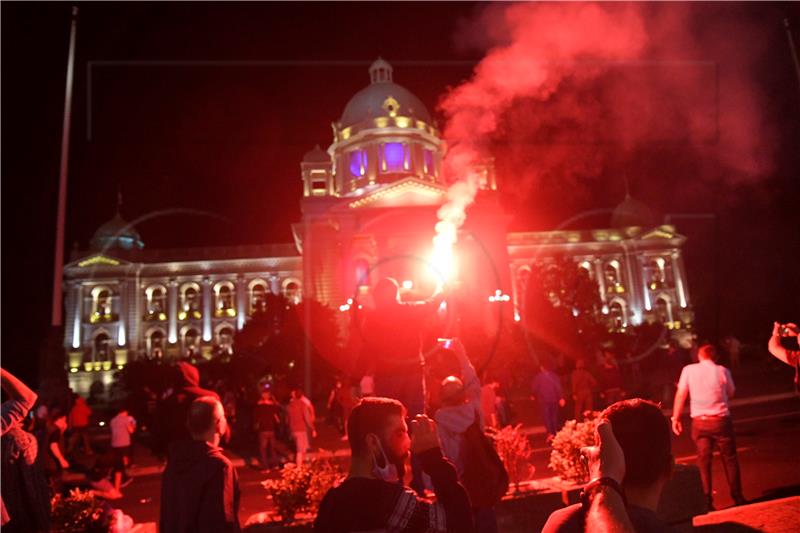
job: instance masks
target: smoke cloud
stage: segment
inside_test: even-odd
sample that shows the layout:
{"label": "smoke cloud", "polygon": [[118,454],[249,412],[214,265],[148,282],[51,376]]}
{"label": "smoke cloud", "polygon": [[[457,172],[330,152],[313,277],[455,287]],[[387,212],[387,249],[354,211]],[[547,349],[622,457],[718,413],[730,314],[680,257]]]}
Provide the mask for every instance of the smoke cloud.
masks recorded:
{"label": "smoke cloud", "polygon": [[570,190],[570,201],[579,204],[601,180],[619,191],[623,172],[635,182],[644,174],[653,185],[667,189],[683,178],[687,194],[699,193],[705,185],[725,183],[733,186],[757,182],[772,172],[775,136],[765,124],[765,100],[753,78],[766,41],[759,28],[734,7],[666,3],[652,4],[528,3],[490,6],[463,27],[462,44],[488,49],[469,80],[449,90],[438,105],[446,120],[443,134],[449,148],[443,167],[451,184],[447,203],[440,209],[436,248],[453,241],[480,186],[474,166],[490,153],[498,158],[498,173],[521,199],[539,190]]}

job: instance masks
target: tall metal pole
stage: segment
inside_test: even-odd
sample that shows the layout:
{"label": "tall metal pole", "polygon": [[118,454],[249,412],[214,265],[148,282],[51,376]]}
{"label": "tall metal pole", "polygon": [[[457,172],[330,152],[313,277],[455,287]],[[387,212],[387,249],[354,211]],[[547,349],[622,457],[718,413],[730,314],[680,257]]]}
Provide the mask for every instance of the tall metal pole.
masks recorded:
{"label": "tall metal pole", "polygon": [[62,131],[60,170],[54,261],[52,310],[51,325],[59,328],[62,324],[62,301],[63,297],[62,288],[64,245],[64,231],[66,204],[68,165],[72,99],[74,64],[78,7],[73,5],[72,10],[68,62],[67,66],[64,111]]}

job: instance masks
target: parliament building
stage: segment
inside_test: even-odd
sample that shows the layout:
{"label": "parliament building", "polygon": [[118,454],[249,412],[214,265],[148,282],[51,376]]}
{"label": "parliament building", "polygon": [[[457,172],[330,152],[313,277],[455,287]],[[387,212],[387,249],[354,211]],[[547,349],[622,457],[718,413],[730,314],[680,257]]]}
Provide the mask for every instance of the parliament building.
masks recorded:
{"label": "parliament building", "polygon": [[[94,233],[88,250],[75,252],[63,271],[66,315],[64,344],[71,373],[116,369],[139,357],[176,358],[188,355],[208,358],[235,351],[234,336],[254,313],[266,306],[266,294],[282,294],[293,304],[310,297],[345,315],[352,305],[369,305],[371,288],[381,277],[392,276],[400,282],[404,299],[430,296],[437,281],[436,269],[429,262],[437,210],[447,199],[448,186],[441,172],[446,146],[427,108],[414,94],[394,82],[392,67],[380,58],[369,68],[370,84],[352,97],[333,126],[333,141],[327,149],[315,148],[307,153],[300,164],[303,191],[301,220],[292,225],[293,242],[252,246],[148,250],[136,229],[118,214]],[[607,229],[536,232],[507,232],[507,216],[500,206],[492,159],[480,163],[480,190],[459,233],[457,279],[462,291],[474,298],[464,310],[491,328],[499,315],[522,319],[526,275],[538,264],[567,256],[597,282],[602,309],[611,329],[657,320],[674,330],[690,328],[693,316],[682,254],[683,237],[670,225],[657,225],[645,207],[629,196],[617,207]]]}

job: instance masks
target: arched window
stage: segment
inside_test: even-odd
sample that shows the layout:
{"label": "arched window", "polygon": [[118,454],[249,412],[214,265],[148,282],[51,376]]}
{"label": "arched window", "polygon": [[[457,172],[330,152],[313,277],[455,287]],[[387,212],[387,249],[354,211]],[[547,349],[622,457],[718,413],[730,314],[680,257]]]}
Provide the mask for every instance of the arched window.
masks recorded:
{"label": "arched window", "polygon": [[91,292],[92,300],[92,312],[90,318],[92,323],[113,321],[115,318],[112,305],[113,297],[111,289],[103,286],[98,286],[93,288]]}
{"label": "arched window", "polygon": [[148,321],[163,321],[167,319],[167,289],[162,285],[151,285],[145,289],[145,297],[146,299],[145,306],[146,311],[144,319]]}
{"label": "arched window", "polygon": [[584,274],[587,278],[592,278],[592,266],[590,262],[588,261],[583,261],[578,264],[579,273]]}
{"label": "arched window", "polygon": [[292,279],[286,279],[283,283],[283,291],[284,295],[290,303],[297,304],[301,301],[302,297],[302,293],[301,286],[298,280]]}
{"label": "arched window", "polygon": [[151,331],[147,338],[147,347],[148,353],[152,358],[159,359],[163,358],[165,342],[165,335],[163,331],[159,329],[156,329]]}
{"label": "arched window", "polygon": [[261,282],[253,285],[251,289],[250,307],[251,313],[262,312],[266,311],[267,299],[266,301],[267,290],[265,282]]}
{"label": "arched window", "polygon": [[609,293],[623,293],[625,292],[620,273],[620,263],[616,260],[611,260],[604,265],[603,272],[606,284],[606,291]]}
{"label": "arched window", "polygon": [[384,172],[398,172],[409,169],[409,150],[407,144],[398,142],[390,142],[381,145],[381,170]]}
{"label": "arched window", "polygon": [[423,154],[424,174],[434,177],[436,176],[435,160],[434,151],[427,149],[423,149]]}
{"label": "arched window", "polygon": [[606,282],[610,284],[614,284],[619,282],[619,263],[615,260],[606,263],[604,267],[604,273]]}
{"label": "arched window", "polygon": [[613,300],[609,305],[609,314],[611,318],[613,327],[618,329],[623,327],[627,325],[627,319],[625,307],[625,303],[619,300]]}
{"label": "arched window", "polygon": [[654,309],[656,315],[659,321],[663,323],[667,323],[672,322],[672,318],[671,307],[669,300],[665,295],[661,295],[656,299]]}
{"label": "arched window", "polygon": [[236,311],[234,305],[234,287],[232,283],[228,281],[224,281],[216,284],[215,288],[216,302],[216,316],[221,317],[232,317],[236,316]]}
{"label": "arched window", "polygon": [[666,278],[665,271],[665,262],[663,258],[658,257],[648,261],[646,266],[649,289],[655,290],[664,286]]}
{"label": "arched window", "polygon": [[363,177],[366,173],[368,160],[367,157],[367,151],[363,149],[358,149],[349,153],[348,160],[350,175],[355,178]]}
{"label": "arched window", "polygon": [[369,266],[368,261],[362,258],[355,261],[354,267],[355,281],[357,287],[368,286],[370,285],[369,274]]}
{"label": "arched window", "polygon": [[93,345],[94,349],[94,361],[110,361],[112,350],[110,343],[110,338],[108,334],[102,331],[95,336]]}
{"label": "arched window", "polygon": [[156,287],[151,291],[148,306],[148,312],[155,314],[166,312],[166,290],[162,287]]}
{"label": "arched window", "polygon": [[225,327],[220,328],[218,334],[218,344],[221,354],[232,355],[233,349],[234,331],[232,327],[228,326],[223,326]]}
{"label": "arched window", "polygon": [[188,312],[195,311],[199,311],[201,307],[200,304],[200,294],[198,289],[193,285],[189,285],[184,288],[182,295],[182,306],[183,310]]}
{"label": "arched window", "polygon": [[199,350],[200,335],[198,330],[194,328],[189,328],[184,331],[183,338],[183,350],[187,357],[191,357],[197,354]]}

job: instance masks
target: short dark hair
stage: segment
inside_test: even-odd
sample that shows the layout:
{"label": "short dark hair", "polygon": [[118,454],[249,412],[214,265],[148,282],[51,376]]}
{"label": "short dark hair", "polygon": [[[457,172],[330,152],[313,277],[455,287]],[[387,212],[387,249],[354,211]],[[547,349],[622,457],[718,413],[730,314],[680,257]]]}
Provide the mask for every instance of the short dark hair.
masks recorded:
{"label": "short dark hair", "polygon": [[623,485],[646,486],[655,482],[671,469],[672,461],[670,429],[666,418],[657,403],[637,398],[617,402],[605,409],[601,416],[611,422],[614,434],[623,450],[625,458],[625,473]]}
{"label": "short dark hair", "polygon": [[717,357],[715,356],[717,355],[715,346],[709,343],[701,345],[698,349],[698,358],[702,358],[704,357],[713,361],[715,361]]}
{"label": "short dark hair", "polygon": [[348,418],[347,435],[353,456],[366,452],[366,435],[370,433],[380,434],[388,427],[388,419],[392,416],[405,417],[406,409],[400,401],[388,398],[376,397],[368,397],[360,400],[358,404],[353,408]]}
{"label": "short dark hair", "polygon": [[215,413],[217,406],[220,402],[212,396],[203,396],[194,400],[190,406],[187,417],[186,425],[191,435],[196,436],[201,435],[213,428],[217,418]]}

